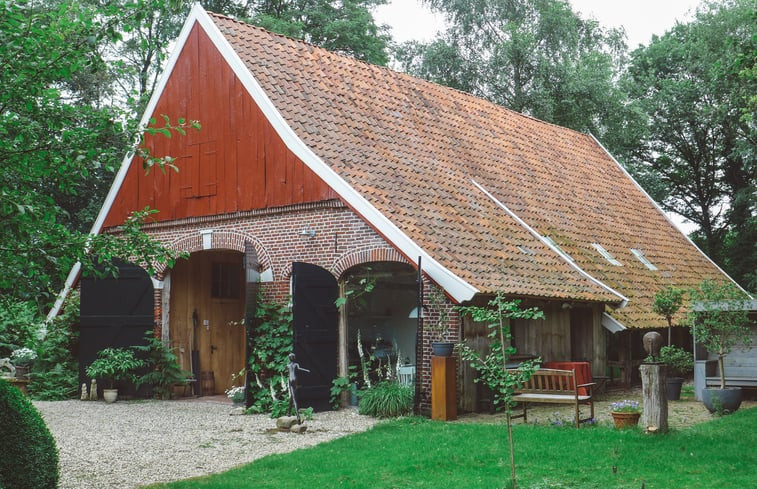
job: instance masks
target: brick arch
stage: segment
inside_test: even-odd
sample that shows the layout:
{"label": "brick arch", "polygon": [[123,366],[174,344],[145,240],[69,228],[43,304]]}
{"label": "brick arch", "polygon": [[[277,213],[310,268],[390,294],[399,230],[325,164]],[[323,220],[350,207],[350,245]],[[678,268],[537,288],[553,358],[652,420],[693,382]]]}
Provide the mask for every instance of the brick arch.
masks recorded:
{"label": "brick arch", "polygon": [[[245,243],[248,242],[252,244],[256,251],[259,263],[263,269],[272,268],[272,260],[266,249],[258,239],[250,235],[235,231],[220,230],[212,232],[211,247],[207,250],[232,250],[244,253],[245,249]],[[202,236],[198,230],[191,234],[181,237],[167,244],[168,248],[181,252],[186,252],[191,253],[204,250]],[[166,265],[160,263],[156,268],[156,275],[162,279],[164,277]]]}
{"label": "brick arch", "polygon": [[411,265],[406,258],[393,248],[387,247],[381,247],[379,248],[373,248],[351,252],[338,258],[330,268],[331,273],[338,278],[348,269],[361,264],[373,262],[396,262]]}
{"label": "brick arch", "polygon": [[[281,280],[287,280],[291,278],[292,272],[292,262],[288,262],[283,268],[280,275]],[[330,273],[334,276],[336,280],[339,277],[331,270],[327,269],[323,267],[318,263],[304,262],[322,268]]]}

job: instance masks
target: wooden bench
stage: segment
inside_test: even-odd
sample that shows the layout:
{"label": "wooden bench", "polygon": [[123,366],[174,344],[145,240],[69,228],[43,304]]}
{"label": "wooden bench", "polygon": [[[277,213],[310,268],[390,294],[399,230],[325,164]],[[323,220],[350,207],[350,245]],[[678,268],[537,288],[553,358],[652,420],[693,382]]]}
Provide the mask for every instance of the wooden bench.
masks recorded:
{"label": "wooden bench", "polygon": [[[737,376],[732,376],[726,375],[726,386],[731,387],[753,388],[757,388],[757,377]],[[715,387],[719,388],[721,380],[719,376],[706,376],[706,387]]]}
{"label": "wooden bench", "polygon": [[[548,403],[571,404],[575,405],[575,419],[576,427],[580,427],[580,422],[594,419],[594,406],[592,398],[595,383],[577,384],[575,370],[540,369],[536,371],[528,381],[515,390],[514,400],[522,404],[523,408],[523,413],[511,417],[516,418],[523,417],[524,423],[527,422],[527,411],[529,403]],[[579,408],[582,404],[590,405],[591,413],[589,418],[580,419]]]}

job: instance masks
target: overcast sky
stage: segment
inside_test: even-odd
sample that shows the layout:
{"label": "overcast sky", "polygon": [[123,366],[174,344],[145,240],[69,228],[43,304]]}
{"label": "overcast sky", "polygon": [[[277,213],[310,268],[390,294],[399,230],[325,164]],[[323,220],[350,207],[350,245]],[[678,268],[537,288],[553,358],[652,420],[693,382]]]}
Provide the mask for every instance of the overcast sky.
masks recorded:
{"label": "overcast sky", "polygon": [[[640,44],[647,44],[653,34],[662,34],[678,21],[689,21],[699,1],[693,0],[569,0],[575,10],[580,12],[582,17],[593,17],[606,27],[625,27],[629,48],[636,48]],[[443,25],[442,17],[429,11],[420,0],[390,0],[390,4],[377,8],[376,15],[377,22],[391,25],[393,38],[399,42],[413,39],[430,40]]]}

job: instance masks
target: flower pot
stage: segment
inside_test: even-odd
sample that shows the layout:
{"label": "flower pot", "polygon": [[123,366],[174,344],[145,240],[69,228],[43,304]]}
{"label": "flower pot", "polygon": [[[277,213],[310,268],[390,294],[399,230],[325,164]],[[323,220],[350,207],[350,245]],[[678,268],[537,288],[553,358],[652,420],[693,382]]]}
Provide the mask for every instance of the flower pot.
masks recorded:
{"label": "flower pot", "polygon": [[637,425],[640,418],[641,413],[635,412],[616,412],[612,411],[611,414],[613,418],[616,428],[620,429],[624,429],[633,427]]}
{"label": "flower pot", "polygon": [[455,343],[453,342],[431,342],[432,354],[435,356],[447,357],[451,356],[454,349]]}
{"label": "flower pot", "polygon": [[680,396],[683,380],[683,378],[679,377],[669,377],[667,380],[667,400],[680,400]]}
{"label": "flower pot", "polygon": [[27,365],[22,366],[18,365],[20,366],[15,366],[16,369],[15,374],[15,378],[20,379],[26,379],[29,377],[30,367]]}
{"label": "flower pot", "polygon": [[118,389],[103,389],[103,397],[106,403],[112,403],[116,402],[118,393]]}
{"label": "flower pot", "polygon": [[725,389],[713,388],[704,388],[702,391],[702,401],[711,414],[717,412],[722,413],[731,413],[736,411],[740,406],[742,399],[742,389],[739,387],[726,387]]}

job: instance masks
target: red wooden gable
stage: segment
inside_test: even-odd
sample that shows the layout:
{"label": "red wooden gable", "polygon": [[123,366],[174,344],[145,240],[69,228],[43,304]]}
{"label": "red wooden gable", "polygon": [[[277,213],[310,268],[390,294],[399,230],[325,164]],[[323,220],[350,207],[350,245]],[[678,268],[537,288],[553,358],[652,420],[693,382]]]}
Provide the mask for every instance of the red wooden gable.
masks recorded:
{"label": "red wooden gable", "polygon": [[188,130],[186,136],[174,135],[170,138],[160,135],[146,136],[146,144],[153,155],[175,157],[179,172],[167,169],[164,175],[157,167],[146,176],[140,159],[135,157],[104,223],[105,228],[120,225],[131,212],[149,206],[160,211],[154,218],[163,221],[319,201],[337,198],[337,194],[288,149],[216,48],[202,29],[195,25],[180,55],[153,113],[160,127],[163,113],[174,123],[180,118],[201,121],[201,131]]}

